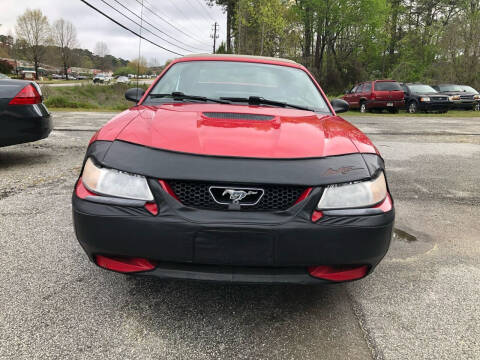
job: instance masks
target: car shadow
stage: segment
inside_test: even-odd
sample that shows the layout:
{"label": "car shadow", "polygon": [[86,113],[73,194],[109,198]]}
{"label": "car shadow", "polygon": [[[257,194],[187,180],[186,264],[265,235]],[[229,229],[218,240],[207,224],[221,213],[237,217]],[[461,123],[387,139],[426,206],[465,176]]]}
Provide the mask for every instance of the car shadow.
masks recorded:
{"label": "car shadow", "polygon": [[221,353],[220,358],[282,358],[288,354],[293,358],[302,358],[304,353],[321,355],[332,351],[341,343],[352,343],[352,319],[354,318],[345,285],[327,285],[311,286],[289,285],[242,285],[187,281],[165,280],[153,278],[131,277],[120,278],[115,276],[118,288],[125,288],[121,301],[129,324],[134,321],[136,330],[144,332],[153,340],[167,337],[170,342],[178,342],[190,345],[183,355],[187,358],[194,355],[196,349],[201,349],[202,353]]}

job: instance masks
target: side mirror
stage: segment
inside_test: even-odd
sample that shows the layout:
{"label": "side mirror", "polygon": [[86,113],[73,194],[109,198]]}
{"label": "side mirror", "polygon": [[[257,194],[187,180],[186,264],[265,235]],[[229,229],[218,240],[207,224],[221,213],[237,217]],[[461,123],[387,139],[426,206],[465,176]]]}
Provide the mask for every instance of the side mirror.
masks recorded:
{"label": "side mirror", "polygon": [[144,90],[140,88],[130,88],[132,89],[128,89],[125,93],[125,96],[126,100],[138,103],[145,93],[145,90]]}
{"label": "side mirror", "polygon": [[333,99],[331,102],[331,104],[333,108],[336,113],[340,113],[347,112],[349,109],[349,104],[345,100],[339,99]]}

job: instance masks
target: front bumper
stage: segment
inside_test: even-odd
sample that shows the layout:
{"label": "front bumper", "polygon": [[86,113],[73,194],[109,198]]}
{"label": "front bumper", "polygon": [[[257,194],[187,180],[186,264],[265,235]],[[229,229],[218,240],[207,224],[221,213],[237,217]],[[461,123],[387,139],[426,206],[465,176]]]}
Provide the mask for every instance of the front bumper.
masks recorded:
{"label": "front bumper", "polygon": [[374,215],[350,216],[325,216],[316,223],[310,219],[322,189],[315,189],[308,198],[288,210],[276,213],[199,210],[186,207],[163,191],[158,183],[152,181],[150,185],[155,194],[159,212],[156,217],[143,208],[105,205],[81,199],[74,193],[73,198],[73,219],[77,238],[91,260],[95,262],[95,255],[118,257],[135,257],[146,258],[157,263],[156,269],[141,274],[167,278],[173,278],[256,283],[318,283],[323,282],[310,276],[306,267],[320,265],[368,265],[370,273],[388,251],[394,223],[394,210]]}
{"label": "front bumper", "polygon": [[428,102],[418,102],[418,109],[422,111],[442,111],[447,110],[450,108],[451,104],[450,102],[441,102],[432,101]]}
{"label": "front bumper", "polygon": [[367,103],[367,108],[370,109],[397,109],[402,108],[405,104],[404,100],[372,100]]}
{"label": "front bumper", "polygon": [[458,101],[454,101],[451,105],[451,109],[462,109],[471,110],[473,109],[475,105],[477,105],[480,101],[476,100],[460,100]]}

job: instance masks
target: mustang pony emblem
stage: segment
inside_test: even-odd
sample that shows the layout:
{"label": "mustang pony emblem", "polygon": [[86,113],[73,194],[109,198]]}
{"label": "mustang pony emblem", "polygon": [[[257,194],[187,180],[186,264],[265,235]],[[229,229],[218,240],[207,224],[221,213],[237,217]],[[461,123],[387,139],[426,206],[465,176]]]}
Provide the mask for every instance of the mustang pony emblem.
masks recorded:
{"label": "mustang pony emblem", "polygon": [[238,204],[239,202],[245,198],[250,195],[254,195],[258,194],[258,191],[246,191],[242,190],[226,189],[221,196],[230,195],[230,200],[232,200],[234,204]]}
{"label": "mustang pony emblem", "polygon": [[241,206],[253,206],[260,202],[264,194],[264,189],[258,188],[241,188],[243,187],[236,188],[224,186],[210,186],[209,189],[210,194],[215,202],[222,205],[227,205],[231,209],[240,209]]}

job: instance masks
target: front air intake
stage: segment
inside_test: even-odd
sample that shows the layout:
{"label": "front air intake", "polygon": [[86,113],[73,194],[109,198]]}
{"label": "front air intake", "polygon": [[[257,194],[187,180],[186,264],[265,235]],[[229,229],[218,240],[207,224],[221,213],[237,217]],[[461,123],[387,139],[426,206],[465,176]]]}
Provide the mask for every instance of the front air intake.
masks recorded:
{"label": "front air intake", "polygon": [[212,119],[233,120],[247,120],[262,121],[266,121],[274,119],[274,116],[268,115],[251,114],[239,113],[234,113],[214,112],[204,112],[203,115],[204,117]]}

